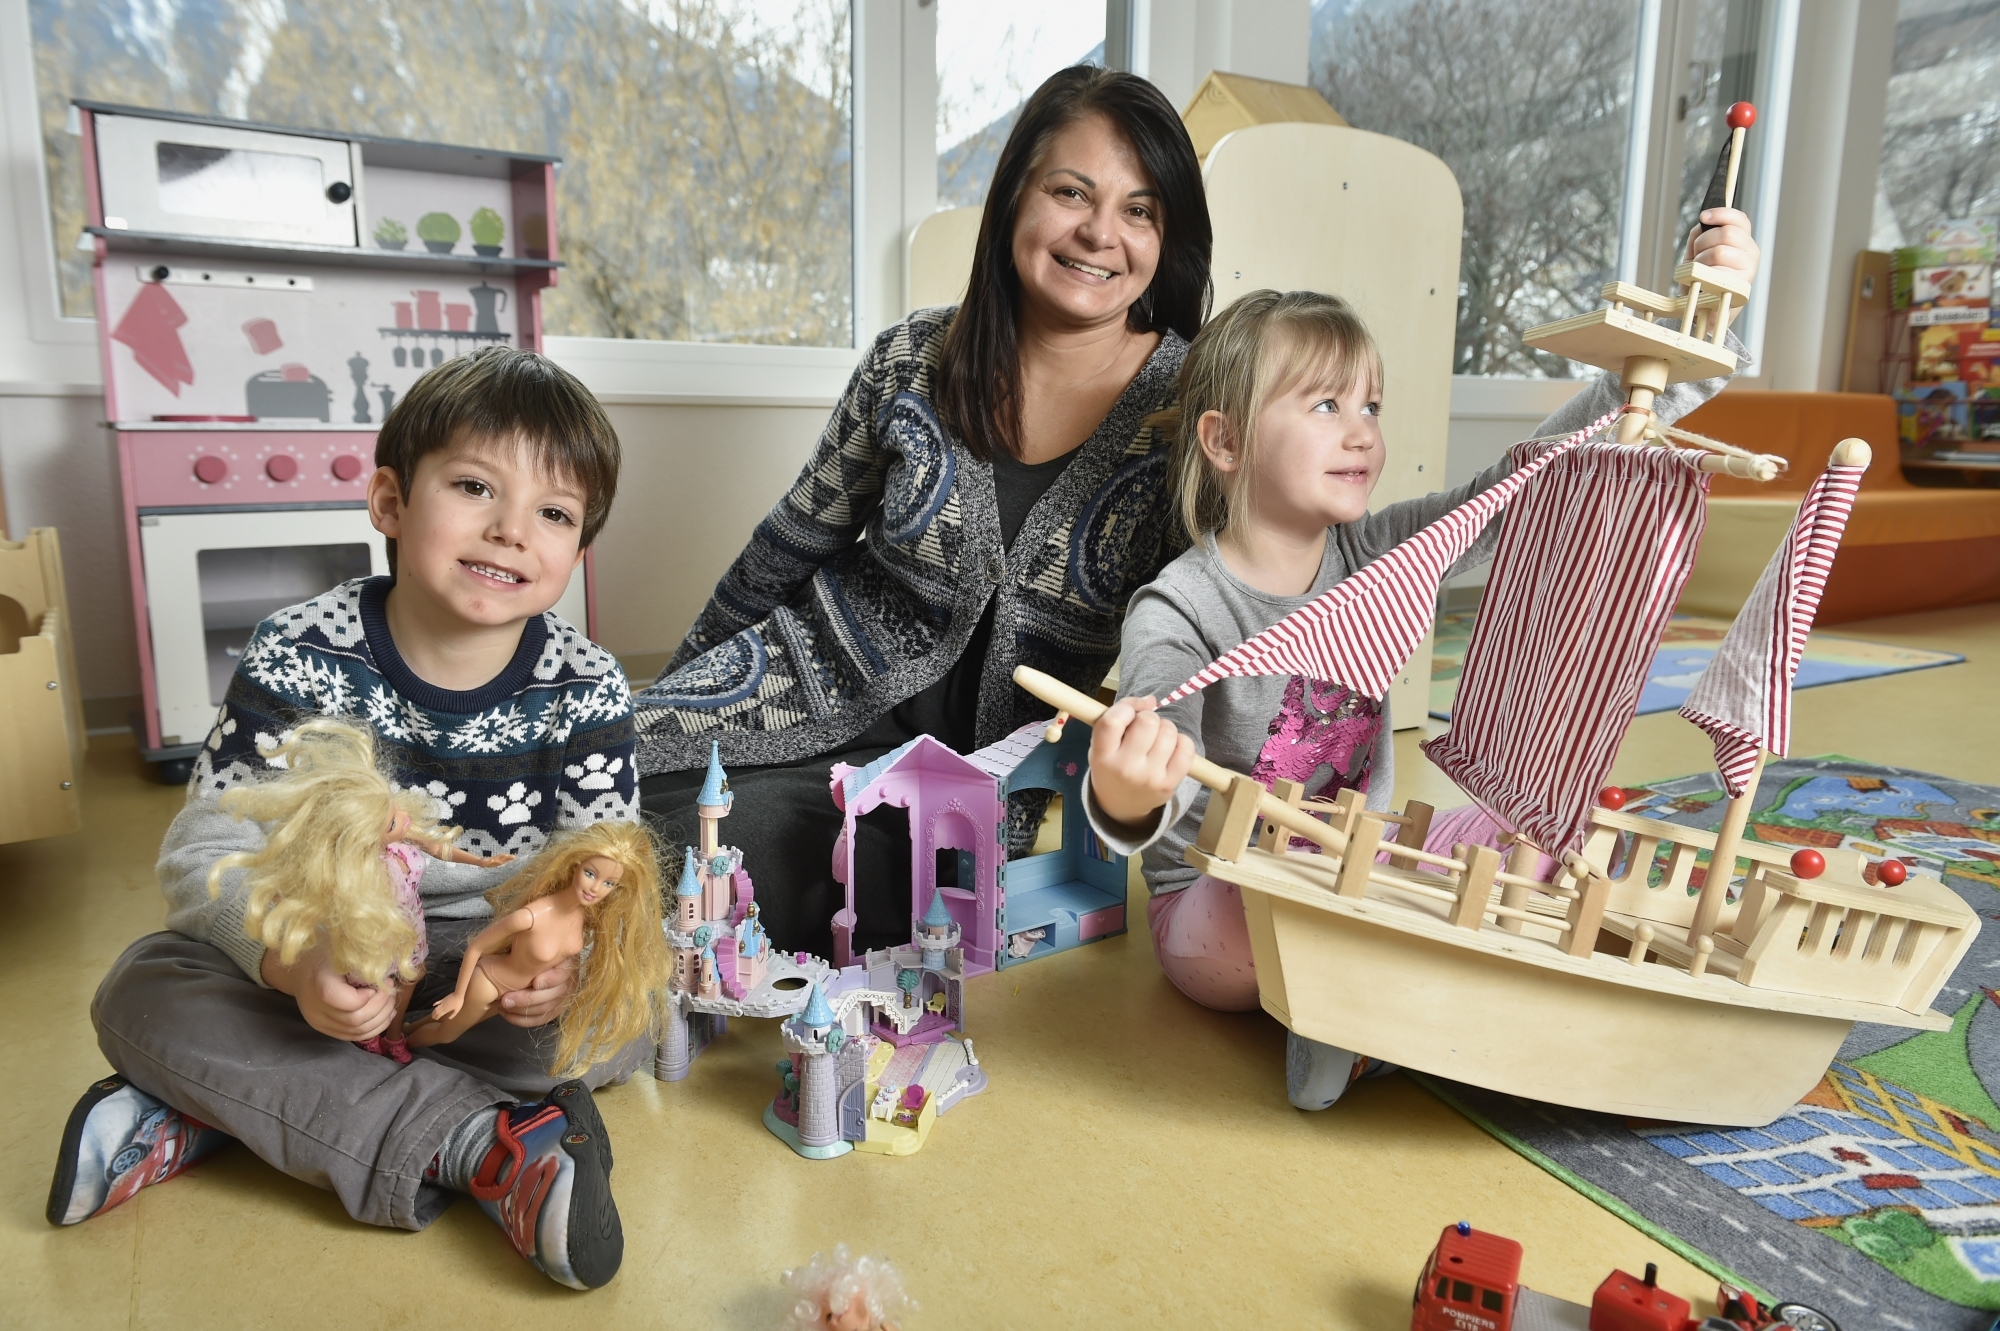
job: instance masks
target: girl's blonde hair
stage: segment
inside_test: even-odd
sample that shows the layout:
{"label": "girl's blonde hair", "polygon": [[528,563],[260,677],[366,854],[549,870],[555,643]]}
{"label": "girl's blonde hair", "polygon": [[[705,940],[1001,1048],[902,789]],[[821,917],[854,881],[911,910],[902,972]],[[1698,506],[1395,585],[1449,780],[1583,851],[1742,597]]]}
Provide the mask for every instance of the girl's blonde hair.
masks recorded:
{"label": "girl's blonde hair", "polygon": [[220,807],[230,815],[268,825],[263,846],[223,857],[212,867],[208,881],[210,897],[218,897],[225,872],[244,869],[249,892],[243,928],[289,967],[303,952],[324,940],[333,968],[364,983],[382,985],[393,975],[410,982],[421,974],[415,928],[398,902],[383,856],[385,837],[395,811],[410,815],[409,838],[441,843],[455,839],[459,829],[440,827],[433,819],[434,800],[420,791],[400,791],[380,768],[374,737],[365,727],[348,720],[321,718],[304,721],[268,757],[284,770],[271,778],[233,788],[220,796]]}
{"label": "girl's blonde hair", "polygon": [[[1210,531],[1241,533],[1249,519],[1248,479],[1255,460],[1256,422],[1265,404],[1307,379],[1337,395],[1347,392],[1358,379],[1381,391],[1382,369],[1378,347],[1357,312],[1341,297],[1308,291],[1281,292],[1265,289],[1246,294],[1209,322],[1191,344],[1180,372],[1177,403],[1151,420],[1171,434],[1170,470],[1177,494],[1179,515],[1190,540],[1198,543]],[[1226,473],[1212,466],[1198,435],[1198,421],[1209,411],[1219,412],[1236,444],[1238,467]]]}
{"label": "girl's blonde hair", "polygon": [[560,1079],[580,1075],[641,1035],[655,1032],[668,979],[669,959],[664,934],[661,889],[653,840],[636,822],[603,822],[557,834],[518,874],[486,893],[497,918],[569,886],[573,873],[589,859],[600,856],[617,862],[624,870],[617,889],[588,909],[585,949],[577,985],[560,1016],[558,1049],[550,1073]]}

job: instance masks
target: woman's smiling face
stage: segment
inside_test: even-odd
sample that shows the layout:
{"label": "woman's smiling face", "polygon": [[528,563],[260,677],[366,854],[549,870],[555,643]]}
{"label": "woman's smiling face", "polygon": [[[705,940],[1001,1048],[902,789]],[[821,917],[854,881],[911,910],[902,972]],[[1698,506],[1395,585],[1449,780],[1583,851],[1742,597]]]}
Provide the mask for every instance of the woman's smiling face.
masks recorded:
{"label": "woman's smiling face", "polygon": [[1028,176],[1017,213],[1011,251],[1024,299],[1038,316],[1061,324],[1094,325],[1120,318],[1148,290],[1159,263],[1163,220],[1158,192],[1131,144],[1108,118],[1093,113],[1059,130]]}

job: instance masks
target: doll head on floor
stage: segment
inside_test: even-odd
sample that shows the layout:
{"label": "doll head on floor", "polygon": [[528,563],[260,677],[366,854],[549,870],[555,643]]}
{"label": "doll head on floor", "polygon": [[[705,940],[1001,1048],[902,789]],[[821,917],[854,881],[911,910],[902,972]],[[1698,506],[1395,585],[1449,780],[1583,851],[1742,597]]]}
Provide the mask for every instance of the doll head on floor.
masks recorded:
{"label": "doll head on floor", "polygon": [[585,911],[584,948],[577,988],[561,1013],[559,1042],[552,1075],[572,1077],[610,1057],[630,1041],[655,1028],[660,996],[666,992],[669,962],[662,925],[663,908],[654,847],[643,826],[626,822],[604,822],[557,834],[519,873],[486,894],[497,920],[542,898],[568,892]]}
{"label": "doll head on floor", "polygon": [[852,1258],[844,1245],[836,1245],[830,1257],[816,1253],[807,1265],[784,1273],[784,1280],[797,1297],[783,1326],[789,1331],[805,1331],[809,1328],[831,1331],[898,1331],[896,1317],[915,1310],[916,1304],[905,1295],[900,1274],[884,1258],[868,1256]]}
{"label": "doll head on floor", "polygon": [[267,758],[277,771],[266,779],[233,788],[219,798],[224,812],[268,826],[262,847],[222,857],[209,873],[209,895],[218,896],[224,874],[242,869],[249,890],[244,929],[289,967],[306,950],[324,942],[331,966],[361,983],[382,985],[393,975],[409,981],[421,972],[413,958],[419,941],[415,926],[398,901],[383,854],[389,843],[406,839],[449,844],[458,829],[438,826],[433,817],[434,801],[421,792],[398,790],[380,768],[374,738],[366,728],[349,720],[318,718],[302,722]]}

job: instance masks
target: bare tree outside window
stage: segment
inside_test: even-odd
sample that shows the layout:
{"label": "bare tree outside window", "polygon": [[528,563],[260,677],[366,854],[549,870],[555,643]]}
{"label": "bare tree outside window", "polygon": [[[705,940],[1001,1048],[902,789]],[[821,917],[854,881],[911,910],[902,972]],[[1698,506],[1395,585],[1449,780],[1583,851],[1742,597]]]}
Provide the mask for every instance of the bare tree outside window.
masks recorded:
{"label": "bare tree outside window", "polygon": [[559,237],[567,267],[543,306],[549,334],[839,347],[853,342],[850,0],[476,0],[414,6],[379,0],[340,4],[231,0],[176,6],[133,0],[29,0],[64,313],[92,314],[88,259],[72,250],[83,220],[77,140],[63,131],[72,96],[270,123],[558,155]]}
{"label": "bare tree outside window", "polygon": [[1465,205],[1454,371],[1459,374],[1572,377],[1577,366],[1520,344],[1523,330],[1599,306],[1599,287],[1615,276],[1639,14],[1638,0],[1317,0],[1312,19],[1311,82],[1352,125],[1404,139],[1440,157],[1455,174]]}
{"label": "bare tree outside window", "polygon": [[2000,213],[2000,0],[1903,0],[1899,6],[1871,248],[1885,251],[1922,242],[1926,226],[1945,219]]}
{"label": "bare tree outside window", "polygon": [[982,206],[999,154],[1027,97],[1054,72],[1076,63],[1102,64],[1105,29],[1105,6],[1074,0],[937,0],[937,83],[938,207]]}

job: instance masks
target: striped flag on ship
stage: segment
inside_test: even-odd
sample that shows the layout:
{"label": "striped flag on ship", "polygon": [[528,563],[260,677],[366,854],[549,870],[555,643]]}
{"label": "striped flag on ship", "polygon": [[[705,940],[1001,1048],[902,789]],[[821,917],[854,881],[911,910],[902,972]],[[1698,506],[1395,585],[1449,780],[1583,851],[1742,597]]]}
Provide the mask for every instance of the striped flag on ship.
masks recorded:
{"label": "striped flag on ship", "polygon": [[1784,757],[1788,755],[1792,686],[1865,467],[1830,465],[1808,490],[1789,533],[1771,559],[1679,714],[1708,733],[1713,741],[1717,767],[1731,798],[1742,795],[1762,749]]}
{"label": "striped flag on ship", "polygon": [[1341,683],[1368,697],[1381,699],[1434,622],[1439,588],[1446,573],[1517,494],[1554,461],[1603,430],[1619,413],[1615,410],[1564,439],[1546,447],[1498,483],[1436,521],[1312,601],[1210,663],[1161,701],[1169,705],[1224,677],[1294,674]]}
{"label": "striped flag on ship", "polygon": [[1648,445],[1605,445],[1566,455],[1518,500],[1503,533],[1465,657],[1449,732],[1422,745],[1428,757],[1480,805],[1551,856],[1579,845],[1590,811],[1634,715],[1662,635],[1692,563],[1705,522],[1708,481],[1693,452]]}

